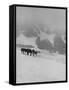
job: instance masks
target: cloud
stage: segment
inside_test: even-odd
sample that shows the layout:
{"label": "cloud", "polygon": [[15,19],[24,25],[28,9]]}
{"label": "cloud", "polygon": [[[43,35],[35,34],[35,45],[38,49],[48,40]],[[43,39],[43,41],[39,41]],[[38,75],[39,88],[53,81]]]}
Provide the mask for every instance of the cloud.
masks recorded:
{"label": "cloud", "polygon": [[48,35],[53,33],[51,32],[50,28],[46,25],[45,25],[40,22],[34,23],[36,22],[33,22],[29,24],[27,22],[23,29],[23,34],[27,37],[35,37],[39,36],[42,32],[48,34]]}

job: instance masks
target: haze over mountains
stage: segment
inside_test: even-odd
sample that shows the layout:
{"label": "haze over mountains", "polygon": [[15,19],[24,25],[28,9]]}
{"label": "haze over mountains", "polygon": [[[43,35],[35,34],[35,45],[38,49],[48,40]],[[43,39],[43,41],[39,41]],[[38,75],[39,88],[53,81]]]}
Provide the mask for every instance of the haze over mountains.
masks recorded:
{"label": "haze over mountains", "polygon": [[[29,31],[29,29],[32,34],[33,32],[34,31],[38,31],[36,32],[34,36],[37,36],[37,32],[39,33],[40,29],[42,31],[46,31],[47,33],[55,33],[56,32],[57,33],[58,31],[59,34],[64,32],[66,28],[66,23],[65,25],[66,19],[66,15],[65,17],[66,13],[65,15],[66,11],[63,9],[58,9],[44,8],[46,9],[42,8],[36,8],[32,7],[34,8],[28,7],[18,7],[16,11],[16,22],[17,36],[21,33],[23,33],[25,31],[30,32]],[[29,36],[29,32],[28,34],[26,32],[26,36],[27,35]],[[33,36],[33,34],[30,35]],[[50,32],[49,31],[50,29]]]}
{"label": "haze over mountains", "polygon": [[66,28],[66,23],[65,25],[66,19],[65,12],[67,12],[63,9],[58,9],[44,8],[46,9],[42,8],[38,8],[24,7],[18,7],[16,11],[16,29],[17,43],[19,44],[23,44],[25,46],[30,45],[34,46],[34,48],[42,50],[44,50],[55,53],[56,52],[60,53],[61,54],[65,54],[66,41],[65,36],[66,38],[65,34]]}
{"label": "haze over mountains", "polygon": [[32,25],[27,25],[24,29],[26,30],[22,30],[24,31],[17,37],[17,44],[30,45],[34,46],[34,48],[37,48],[42,50],[46,50],[50,52],[54,52],[52,53],[58,52],[60,54],[65,54],[66,45],[64,35],[66,34],[63,32],[54,30],[50,30],[49,28],[44,26],[43,24],[34,25],[30,24]]}

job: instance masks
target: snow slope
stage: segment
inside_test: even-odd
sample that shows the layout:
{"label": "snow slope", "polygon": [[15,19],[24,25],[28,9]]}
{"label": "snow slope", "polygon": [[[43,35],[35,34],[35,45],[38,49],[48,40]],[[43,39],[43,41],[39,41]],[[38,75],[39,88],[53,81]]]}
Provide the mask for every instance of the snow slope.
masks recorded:
{"label": "snow slope", "polygon": [[36,47],[35,40],[37,39],[35,37],[29,38],[26,37],[22,34],[20,34],[18,38],[17,36],[16,43],[17,44],[22,44],[27,45],[31,45]]}
{"label": "snow slope", "polygon": [[38,37],[29,37],[29,38],[25,36],[22,34],[20,34],[19,37],[16,38],[16,44],[19,48],[19,44],[20,46],[23,45],[28,45],[29,46],[30,45],[34,47],[34,49],[39,51],[40,49],[37,47],[36,42],[36,38]]}
{"label": "snow slope", "polygon": [[66,71],[65,66],[66,68],[65,63],[56,62],[55,58],[59,60],[60,59],[62,58],[59,58],[59,59],[55,56],[56,57],[52,59],[52,58],[49,54],[49,57],[47,54],[48,58],[47,57],[43,58],[39,56],[39,57],[28,56],[26,55],[21,54],[20,49],[19,48],[15,49],[17,50],[16,53],[16,82],[18,83],[22,83],[35,82],[50,81],[58,81],[65,80],[65,73],[66,73],[65,69]]}

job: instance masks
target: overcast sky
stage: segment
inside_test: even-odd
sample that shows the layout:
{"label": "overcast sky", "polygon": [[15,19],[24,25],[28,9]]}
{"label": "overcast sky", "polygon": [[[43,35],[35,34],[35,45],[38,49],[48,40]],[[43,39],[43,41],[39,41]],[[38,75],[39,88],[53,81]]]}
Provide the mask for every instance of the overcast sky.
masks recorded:
{"label": "overcast sky", "polygon": [[24,29],[25,31],[25,27],[28,25],[39,24],[37,23],[44,24],[46,26],[47,26],[52,30],[61,30],[62,32],[65,31],[65,27],[66,29],[65,24],[65,16],[66,18],[65,14],[65,10],[63,9],[57,9],[43,8],[38,8],[24,7],[17,7],[16,10],[16,26],[17,32],[15,33],[20,34]]}

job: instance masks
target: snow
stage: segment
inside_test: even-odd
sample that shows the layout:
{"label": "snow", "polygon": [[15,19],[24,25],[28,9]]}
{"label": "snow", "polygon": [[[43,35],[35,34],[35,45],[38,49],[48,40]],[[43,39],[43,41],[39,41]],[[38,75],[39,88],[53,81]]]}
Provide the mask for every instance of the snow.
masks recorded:
{"label": "snow", "polygon": [[37,82],[42,82],[46,81],[44,82],[51,81],[58,81],[65,80],[66,68],[65,69],[66,65],[67,64],[60,62],[64,59],[65,61],[65,57],[58,55],[56,55],[52,56],[54,55],[50,55],[48,54],[44,56],[46,57],[42,56],[45,54],[41,55],[43,54],[37,56],[36,58],[36,56],[32,56],[24,55],[21,53],[20,48],[17,48],[16,51],[16,82],[18,83],[22,83]]}
{"label": "snow", "polygon": [[17,36],[16,43],[18,44],[31,45],[37,47],[35,43],[36,38],[32,37],[33,38],[28,38],[22,34],[20,34],[18,38]]}

